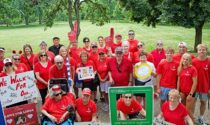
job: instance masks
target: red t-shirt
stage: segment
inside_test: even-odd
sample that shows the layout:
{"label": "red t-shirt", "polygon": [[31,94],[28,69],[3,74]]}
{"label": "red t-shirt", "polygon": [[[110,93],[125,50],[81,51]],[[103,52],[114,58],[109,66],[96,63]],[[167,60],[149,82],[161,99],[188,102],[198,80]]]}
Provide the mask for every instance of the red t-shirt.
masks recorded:
{"label": "red t-shirt", "polygon": [[193,67],[194,65],[197,70],[198,74],[197,80],[198,78],[197,83],[198,81],[197,88],[196,92],[204,93],[208,93],[208,92],[210,88],[210,75],[209,77],[210,71],[210,60],[206,59],[207,60],[200,60],[196,58],[194,58],[193,61]]}
{"label": "red t-shirt", "polygon": [[164,120],[171,123],[178,125],[186,125],[185,122],[185,118],[188,114],[186,107],[181,103],[179,103],[177,107],[175,108],[177,109],[172,110],[171,111],[169,107],[169,103],[168,101],[166,102],[162,105],[161,110],[163,114]]}
{"label": "red t-shirt", "polygon": [[[48,113],[57,118],[57,121],[55,122],[59,122],[61,117],[62,117],[63,114],[67,111],[67,107],[70,105],[73,105],[74,107],[74,100],[73,100],[66,95],[63,95],[61,100],[59,101],[55,101],[54,99],[50,98],[46,99],[44,104],[41,108],[41,110],[46,110]],[[68,117],[67,115],[66,120]]]}
{"label": "red t-shirt", "polygon": [[81,62],[80,54],[83,49],[81,48],[70,48],[69,54],[71,58],[72,57],[76,62],[77,65],[80,61]]}
{"label": "red t-shirt", "polygon": [[118,43],[116,43],[112,42],[111,45],[112,54],[113,53],[115,53],[115,49],[118,47],[121,47],[122,46],[122,42]]}
{"label": "red t-shirt", "polygon": [[132,73],[133,68],[132,63],[128,60],[124,58],[122,60],[121,64],[118,65],[117,62],[116,57],[113,57],[113,59],[112,57],[108,63],[108,70],[111,72],[114,83],[114,86],[128,86],[130,73]]}
{"label": "red t-shirt", "polygon": [[131,62],[133,63],[134,57],[133,53],[129,52],[127,53],[123,53],[123,57],[127,59]]}
{"label": "red t-shirt", "polygon": [[[40,62],[36,63],[34,67],[34,72],[36,72],[34,73],[39,72],[40,77],[46,81],[48,82],[49,80],[49,72],[50,68],[52,65],[51,61],[48,61],[48,63],[46,67],[43,67]],[[47,88],[47,86],[37,79],[37,85],[38,89],[43,89]]]}
{"label": "red t-shirt", "polygon": [[66,65],[63,65],[62,69],[59,70],[55,64],[50,67],[49,75],[49,79],[56,78],[64,78],[68,79],[67,70]]}
{"label": "red t-shirt", "polygon": [[82,98],[78,98],[80,99],[77,99],[75,105],[76,105],[76,109],[81,118],[81,121],[84,122],[91,121],[92,119],[92,115],[97,112],[97,107],[94,101],[93,100],[89,100],[88,104],[86,105],[83,104]]}
{"label": "red t-shirt", "polygon": [[91,52],[89,58],[92,62],[93,61],[96,66],[96,63],[99,57],[98,52],[95,53]]}
{"label": "red t-shirt", "polygon": [[86,51],[88,54],[89,56],[92,51],[91,47],[89,50],[87,48],[83,47],[83,51]]}
{"label": "red t-shirt", "polygon": [[169,62],[165,60],[164,60],[160,63],[159,64],[157,68],[157,74],[160,74],[161,76],[160,81],[160,85],[161,87],[172,88],[176,88],[177,86],[177,69],[179,65],[179,64],[173,61],[171,62]]}
{"label": "red t-shirt", "polygon": [[[53,52],[49,51],[45,52],[47,53],[48,59],[49,60],[50,60],[53,65],[54,63],[54,58],[55,56]],[[34,57],[33,65],[34,63],[34,65],[39,62],[39,61],[38,57],[39,58],[37,53]]]}
{"label": "red t-shirt", "polygon": [[[173,60],[179,63],[180,63],[182,55],[179,53],[173,55]],[[190,54],[192,59],[196,57],[192,54]]]}
{"label": "red t-shirt", "polygon": [[142,107],[138,101],[134,99],[131,100],[131,102],[130,106],[126,106],[124,101],[121,97],[117,102],[117,110],[121,111],[125,114],[131,114],[140,112],[142,109]]}
{"label": "red t-shirt", "polygon": [[163,49],[160,51],[157,49],[154,50],[150,53],[153,55],[155,68],[157,68],[157,67],[161,60],[166,58],[165,54],[165,50]]}
{"label": "red t-shirt", "polygon": [[[133,62],[134,64],[140,62],[140,58],[139,57],[140,51],[138,51],[134,53],[134,57]],[[153,54],[147,53],[146,58],[147,56],[147,61],[148,61],[152,63],[154,62],[154,57],[151,55]]]}
{"label": "red t-shirt", "polygon": [[130,40],[132,39],[128,39],[129,45],[129,51],[133,53],[137,52],[138,50],[138,43],[139,41],[134,39]]}
{"label": "red t-shirt", "polygon": [[29,68],[29,71],[34,69],[30,69],[32,68],[34,63],[33,62],[34,58],[34,54],[33,53],[29,59],[27,59],[25,55],[21,55],[20,58],[20,62],[25,64],[27,67],[28,70]]}
{"label": "red t-shirt", "polygon": [[0,74],[3,70],[4,65],[3,60],[0,60]]}
{"label": "red t-shirt", "polygon": [[102,62],[98,60],[96,63],[96,67],[97,71],[101,78],[101,79],[105,79],[108,74],[108,60],[110,59],[106,58],[105,58],[103,62],[102,60]]}
{"label": "red t-shirt", "polygon": [[16,65],[16,69],[15,70],[20,73],[24,72],[29,71],[29,70],[25,64],[23,63],[18,63],[20,64]]}
{"label": "red t-shirt", "polygon": [[197,71],[195,67],[193,66],[189,66],[191,67],[184,68],[182,69],[179,75],[180,83],[180,88],[181,92],[188,93],[190,92],[193,84],[193,80],[192,78],[197,76]]}

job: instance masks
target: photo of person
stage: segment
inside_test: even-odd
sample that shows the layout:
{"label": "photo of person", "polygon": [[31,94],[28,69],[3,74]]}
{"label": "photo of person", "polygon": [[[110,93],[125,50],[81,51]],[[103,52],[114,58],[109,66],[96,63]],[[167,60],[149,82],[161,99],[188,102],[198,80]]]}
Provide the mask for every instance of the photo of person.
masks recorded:
{"label": "photo of person", "polygon": [[22,115],[18,116],[17,116],[13,119],[15,119],[15,125],[19,125],[26,122],[26,118]]}

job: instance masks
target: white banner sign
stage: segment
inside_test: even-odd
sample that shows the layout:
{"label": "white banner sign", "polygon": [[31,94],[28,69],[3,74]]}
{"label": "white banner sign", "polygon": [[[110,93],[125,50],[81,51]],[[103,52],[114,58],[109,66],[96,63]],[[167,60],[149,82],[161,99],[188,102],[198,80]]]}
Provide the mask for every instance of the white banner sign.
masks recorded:
{"label": "white banner sign", "polygon": [[77,68],[78,78],[80,80],[91,79],[95,77],[93,67],[92,66],[88,66],[86,67],[81,67]]}
{"label": "white banner sign", "polygon": [[30,72],[26,72],[13,75],[4,77],[0,77],[0,99],[2,103],[3,107],[16,103],[31,99],[37,97],[39,97],[39,92],[36,86],[34,75],[33,71],[28,71]]}

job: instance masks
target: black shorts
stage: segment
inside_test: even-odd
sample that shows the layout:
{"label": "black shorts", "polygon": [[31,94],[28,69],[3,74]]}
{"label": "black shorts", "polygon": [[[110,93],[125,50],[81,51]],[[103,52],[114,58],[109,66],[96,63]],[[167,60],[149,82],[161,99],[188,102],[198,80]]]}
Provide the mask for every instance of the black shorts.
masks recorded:
{"label": "black shorts", "polygon": [[96,91],[97,90],[97,86],[98,85],[94,84],[93,80],[89,80],[91,81],[82,81],[82,89],[87,88],[88,88],[92,91]]}
{"label": "black shorts", "polygon": [[144,119],[146,117],[142,116],[138,111],[138,113],[128,114],[129,119]]}

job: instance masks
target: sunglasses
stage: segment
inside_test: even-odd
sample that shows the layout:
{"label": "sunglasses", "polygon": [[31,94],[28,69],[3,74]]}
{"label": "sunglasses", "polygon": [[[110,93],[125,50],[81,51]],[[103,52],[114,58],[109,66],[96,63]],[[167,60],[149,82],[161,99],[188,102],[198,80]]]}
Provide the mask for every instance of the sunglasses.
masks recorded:
{"label": "sunglasses", "polygon": [[44,55],[40,55],[40,57],[46,57],[47,55],[45,53]]}
{"label": "sunglasses", "polygon": [[129,96],[124,96],[127,100],[128,98],[131,99],[133,97]]}
{"label": "sunglasses", "polygon": [[134,33],[130,33],[127,35],[134,35]]}
{"label": "sunglasses", "polygon": [[97,48],[97,46],[92,46],[92,48]]}
{"label": "sunglasses", "polygon": [[13,58],[16,62],[18,60],[19,62],[20,58]]}
{"label": "sunglasses", "polygon": [[62,92],[55,94],[54,95],[54,96],[58,96],[63,94],[62,93]]}
{"label": "sunglasses", "polygon": [[62,64],[64,62],[56,62],[56,64]]}
{"label": "sunglasses", "polygon": [[11,66],[12,66],[12,63],[6,63],[5,65],[6,67]]}
{"label": "sunglasses", "polygon": [[139,47],[137,48],[140,48],[144,46],[141,44],[137,46]]}
{"label": "sunglasses", "polygon": [[123,52],[117,52],[115,53],[121,55]]}
{"label": "sunglasses", "polygon": [[160,46],[164,44],[160,43],[157,43],[157,45],[161,45]]}
{"label": "sunglasses", "polygon": [[99,53],[99,55],[104,55],[104,53]]}
{"label": "sunglasses", "polygon": [[83,42],[90,42],[87,40],[85,41]]}

